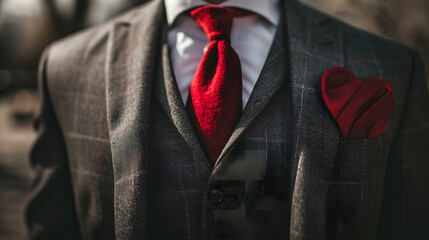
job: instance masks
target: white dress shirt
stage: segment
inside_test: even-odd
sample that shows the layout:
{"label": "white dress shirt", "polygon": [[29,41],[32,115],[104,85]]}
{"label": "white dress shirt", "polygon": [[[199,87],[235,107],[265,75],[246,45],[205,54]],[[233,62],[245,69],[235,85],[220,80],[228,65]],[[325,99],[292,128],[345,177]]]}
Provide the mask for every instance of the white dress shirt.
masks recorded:
{"label": "white dress shirt", "polygon": [[[243,110],[247,102],[263,67],[274,38],[275,33],[280,17],[279,3],[278,0],[229,0],[217,5],[223,7],[236,7],[250,11],[254,13],[249,15],[234,18],[231,33],[231,45],[237,53],[240,59],[242,70],[242,92]],[[184,12],[196,7],[210,4],[201,0],[164,0],[166,9],[167,20],[169,25],[168,38],[168,43],[170,50],[170,56],[174,73],[183,102],[186,104],[189,93],[192,80],[201,59],[209,42],[204,32],[192,17],[188,14],[181,14]]]}

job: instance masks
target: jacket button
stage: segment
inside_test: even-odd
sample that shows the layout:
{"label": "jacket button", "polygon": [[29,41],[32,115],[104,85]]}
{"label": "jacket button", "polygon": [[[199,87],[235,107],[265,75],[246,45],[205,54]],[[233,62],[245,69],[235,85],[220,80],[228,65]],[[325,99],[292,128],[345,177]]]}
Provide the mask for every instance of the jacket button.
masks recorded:
{"label": "jacket button", "polygon": [[217,203],[221,203],[223,199],[223,192],[221,190],[215,189],[211,191],[209,195],[209,198],[211,202],[216,204]]}

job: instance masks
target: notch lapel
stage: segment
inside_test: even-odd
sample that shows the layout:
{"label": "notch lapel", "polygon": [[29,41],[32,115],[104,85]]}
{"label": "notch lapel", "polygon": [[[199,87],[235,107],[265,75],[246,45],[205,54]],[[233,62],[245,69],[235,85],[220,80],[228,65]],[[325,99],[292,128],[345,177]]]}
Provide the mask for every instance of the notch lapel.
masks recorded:
{"label": "notch lapel", "polygon": [[111,145],[114,179],[114,201],[115,231],[116,239],[146,239],[147,217],[147,184],[148,138],[150,107],[150,102],[152,95],[152,84],[154,73],[154,67],[158,50],[161,24],[164,13],[163,1],[155,0],[146,4],[144,8],[137,8],[130,19],[118,19],[109,33],[105,70],[106,76],[107,116]]}
{"label": "notch lapel", "polygon": [[287,17],[290,69],[290,80],[292,96],[293,116],[295,127],[294,140],[295,144],[292,170],[291,203],[291,214],[290,239],[314,239],[325,238],[329,232],[326,228],[329,220],[326,216],[329,211],[328,191],[329,187],[327,183],[331,174],[336,156],[339,133],[336,125],[325,106],[321,91],[320,81],[324,71],[333,66],[344,66],[343,39],[342,27],[335,21],[309,8],[294,0],[288,0],[283,11]]}

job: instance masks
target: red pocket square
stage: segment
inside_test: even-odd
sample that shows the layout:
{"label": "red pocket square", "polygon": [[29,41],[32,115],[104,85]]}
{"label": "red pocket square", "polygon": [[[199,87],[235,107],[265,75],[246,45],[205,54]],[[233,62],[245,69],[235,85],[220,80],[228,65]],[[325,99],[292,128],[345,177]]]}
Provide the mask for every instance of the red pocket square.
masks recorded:
{"label": "red pocket square", "polygon": [[321,81],[321,86],[324,99],[326,104],[332,115],[336,120],[345,139],[360,139],[380,136],[384,133],[388,121],[394,110],[395,103],[393,89],[392,85],[386,80],[376,77],[369,77],[361,81],[349,70],[343,67],[331,67],[323,75]]}

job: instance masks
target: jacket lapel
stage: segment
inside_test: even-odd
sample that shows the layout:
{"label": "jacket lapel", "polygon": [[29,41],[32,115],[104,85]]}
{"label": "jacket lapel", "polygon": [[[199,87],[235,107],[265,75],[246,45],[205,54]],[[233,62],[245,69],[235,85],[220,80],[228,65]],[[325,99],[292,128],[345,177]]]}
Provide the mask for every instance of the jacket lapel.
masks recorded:
{"label": "jacket lapel", "polygon": [[134,10],[134,15],[129,19],[117,19],[110,32],[109,36],[105,69],[106,75],[107,117],[110,136],[115,187],[114,188],[114,207],[116,239],[145,239],[147,223],[147,180],[147,168],[148,152],[147,141],[149,125],[150,104],[155,62],[159,45],[160,23],[164,15],[163,1],[156,0],[148,3],[144,8]]}
{"label": "jacket lapel", "polygon": [[331,66],[344,66],[343,35],[341,27],[336,21],[308,8],[303,6],[298,1],[290,0],[286,3],[284,11],[287,18],[290,67],[290,80],[292,96],[294,127],[295,131],[294,135],[295,149],[292,169],[291,216],[290,239],[319,239],[328,234],[327,226],[329,221],[326,217],[329,210],[328,192],[329,182],[336,156],[339,133],[336,125],[325,106],[320,87],[320,80],[323,73]]}

